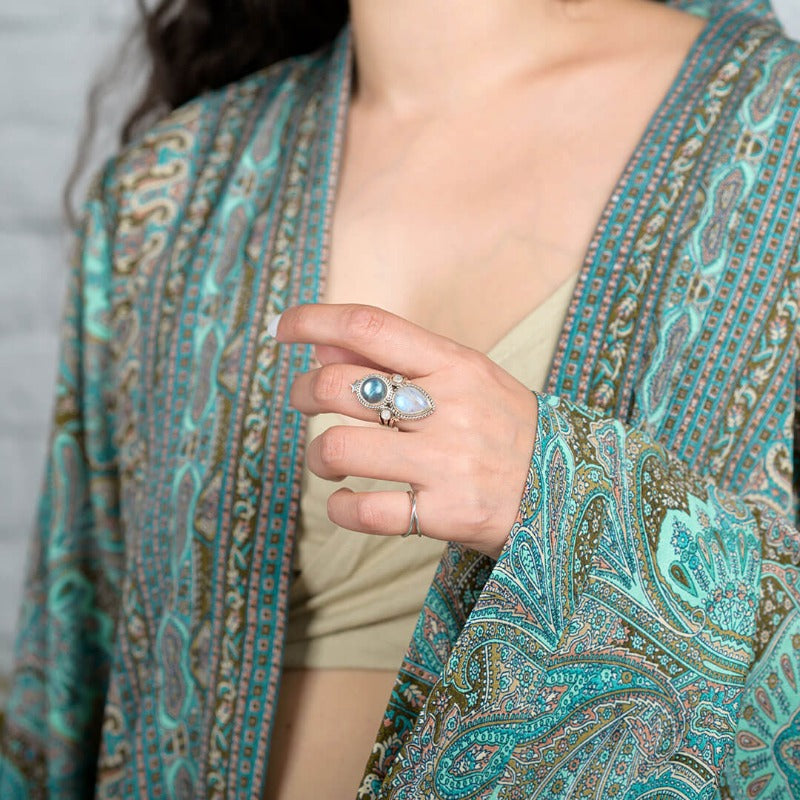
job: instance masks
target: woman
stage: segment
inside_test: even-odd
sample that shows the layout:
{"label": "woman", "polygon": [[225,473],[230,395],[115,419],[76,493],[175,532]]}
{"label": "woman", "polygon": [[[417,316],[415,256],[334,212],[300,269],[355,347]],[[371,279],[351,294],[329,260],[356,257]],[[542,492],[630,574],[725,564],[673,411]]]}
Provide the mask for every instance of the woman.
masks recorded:
{"label": "woman", "polygon": [[[763,3],[698,0],[680,9],[638,0],[460,2],[458,6],[352,0],[351,21],[329,47],[279,63],[172,111],[109,164],[92,193],[67,307],[52,445],[19,641],[16,679],[4,731],[2,797],[332,797],[355,795],[360,763],[370,755],[357,797],[791,797],[800,787],[798,561],[792,481],[798,228],[800,56]],[[381,671],[283,670],[287,618],[291,648],[290,581],[301,484],[313,476],[394,479],[401,486],[375,494],[339,490],[327,502],[327,516],[344,529],[382,536],[394,560],[418,545],[442,556],[370,753],[366,751],[390,687]],[[538,345],[523,350],[525,366],[551,363],[548,375],[513,374],[486,355],[520,331],[537,331],[541,309],[561,296]],[[303,469],[304,414],[346,417],[308,442]],[[420,417],[405,419],[386,399],[410,385]],[[307,577],[300,539],[293,590]]]}

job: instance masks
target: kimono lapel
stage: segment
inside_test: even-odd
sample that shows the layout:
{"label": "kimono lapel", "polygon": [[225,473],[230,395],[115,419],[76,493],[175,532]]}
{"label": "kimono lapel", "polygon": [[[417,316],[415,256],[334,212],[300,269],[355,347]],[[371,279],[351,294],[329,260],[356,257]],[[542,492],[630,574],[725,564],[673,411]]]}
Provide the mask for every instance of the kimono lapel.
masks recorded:
{"label": "kimono lapel", "polygon": [[665,238],[674,236],[681,219],[679,203],[686,203],[702,176],[696,168],[703,154],[697,149],[699,119],[690,115],[707,99],[714,77],[710,72],[722,63],[732,47],[728,33],[735,31],[740,21],[733,14],[714,17],[695,42],[633,154],[606,207],[589,248],[562,331],[546,385],[547,391],[624,419],[629,417],[634,379],[670,256],[661,245]]}
{"label": "kimono lapel", "polygon": [[[234,451],[235,475],[219,479],[226,509],[216,543],[216,603],[214,607],[209,689],[209,718],[201,759],[205,773],[202,782],[209,798],[257,797],[264,783],[280,678],[288,594],[303,460],[305,424],[303,416],[289,406],[289,389],[296,375],[310,368],[310,346],[279,347],[266,331],[270,317],[292,305],[317,302],[322,288],[333,198],[350,77],[350,34],[345,28],[332,47],[283,83],[282,96],[274,97],[252,133],[238,173],[230,181],[246,198],[242,207],[255,218],[249,230],[242,217],[233,238],[244,236],[244,260],[254,278],[253,289],[245,294],[252,305],[242,343],[228,355],[232,396],[244,398],[232,426],[240,435]],[[223,209],[228,229],[238,219],[234,210]]]}

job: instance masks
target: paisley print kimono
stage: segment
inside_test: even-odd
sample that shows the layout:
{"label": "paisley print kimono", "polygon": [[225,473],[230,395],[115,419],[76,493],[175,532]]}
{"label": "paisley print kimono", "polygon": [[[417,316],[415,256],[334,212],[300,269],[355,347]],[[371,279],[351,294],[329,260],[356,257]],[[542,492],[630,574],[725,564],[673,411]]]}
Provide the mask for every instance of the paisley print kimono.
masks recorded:
{"label": "paisley print kimono", "polygon": [[[709,18],[612,193],[586,256],[539,406],[538,435],[516,522],[497,563],[458,546],[448,547],[425,602],[357,793],[361,800],[413,798],[800,798],[800,535],[795,525],[800,144],[800,49],[785,38],[767,5],[753,0],[695,0],[682,6]],[[16,670],[2,736],[0,797],[14,798],[252,798],[262,796],[278,689],[304,433],[303,418],[288,407],[288,386],[310,364],[308,347],[279,345],[266,334],[266,318],[292,304],[316,301],[324,284],[328,237],[350,87],[351,37],[346,28],[330,48],[281,63],[176,110],[108,164],[92,191],[66,303],[52,434],[17,642]]]}

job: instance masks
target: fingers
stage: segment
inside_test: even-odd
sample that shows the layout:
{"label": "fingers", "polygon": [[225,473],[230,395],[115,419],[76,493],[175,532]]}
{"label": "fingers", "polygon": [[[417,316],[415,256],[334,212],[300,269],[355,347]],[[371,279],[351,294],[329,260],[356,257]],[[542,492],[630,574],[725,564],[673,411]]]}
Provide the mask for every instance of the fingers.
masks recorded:
{"label": "fingers", "polygon": [[[290,390],[290,405],[304,414],[316,414],[332,412],[346,415],[356,419],[373,422],[379,422],[379,415],[377,409],[365,407],[358,401],[352,387],[354,383],[373,372],[351,364],[340,364],[336,363],[323,366],[297,376]],[[414,429],[414,421],[402,420],[403,430]],[[388,383],[391,376],[384,373],[375,373],[384,375]],[[418,382],[421,386],[424,380]]]}
{"label": "fingers", "polygon": [[421,445],[414,436],[399,435],[389,429],[342,425],[330,427],[309,443],[306,455],[308,468],[319,477],[329,480],[340,480],[347,475],[401,482],[420,481],[420,464],[424,462],[424,455],[419,454]]}
{"label": "fingers", "polygon": [[[349,530],[387,536],[404,534],[408,531],[411,515],[411,500],[409,494],[403,491],[357,492],[344,488],[332,494],[328,501],[328,515],[334,523]],[[417,495],[417,511],[419,516],[420,499]]]}
{"label": "fingers", "polygon": [[290,389],[290,403],[292,407],[305,414],[316,414],[330,412],[343,414],[366,421],[378,422],[378,414],[374,410],[368,409],[358,402],[351,388],[351,384],[367,374],[368,370],[351,364],[329,364],[297,375]]}
{"label": "fingers", "polygon": [[[341,527],[357,532],[385,536],[396,536],[406,534],[411,526],[411,498],[408,491],[391,491],[355,492],[349,488],[344,487],[330,495],[327,505],[327,513],[332,522]],[[497,543],[486,545],[480,539],[464,538],[453,539],[453,531],[464,531],[469,525],[452,505],[446,502],[444,506],[437,502],[433,492],[424,488],[416,492],[417,525],[409,535],[418,534],[430,539],[445,541],[450,540],[459,541],[496,559],[505,543],[506,531],[501,534]]]}
{"label": "fingers", "polygon": [[377,364],[351,350],[346,349],[329,345],[317,344],[314,348],[314,354],[319,364],[324,365],[334,363],[342,363],[361,366],[369,370],[387,373],[393,371],[384,365]]}
{"label": "fingers", "polygon": [[306,304],[290,307],[281,314],[275,337],[282,342],[301,342],[347,349],[375,364],[385,365],[389,371],[405,374],[412,378],[430,374],[450,363],[460,346],[452,340],[429,331],[385,310],[372,306],[352,304]]}

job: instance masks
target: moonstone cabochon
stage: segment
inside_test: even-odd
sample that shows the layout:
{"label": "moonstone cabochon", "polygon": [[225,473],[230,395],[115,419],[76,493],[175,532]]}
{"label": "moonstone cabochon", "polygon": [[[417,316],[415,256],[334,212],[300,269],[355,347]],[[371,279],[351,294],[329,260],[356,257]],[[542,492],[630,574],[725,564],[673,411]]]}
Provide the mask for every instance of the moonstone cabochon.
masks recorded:
{"label": "moonstone cabochon", "polygon": [[405,415],[430,414],[433,410],[433,404],[430,398],[418,387],[412,384],[404,384],[395,390],[392,400],[393,407],[401,414]]}

